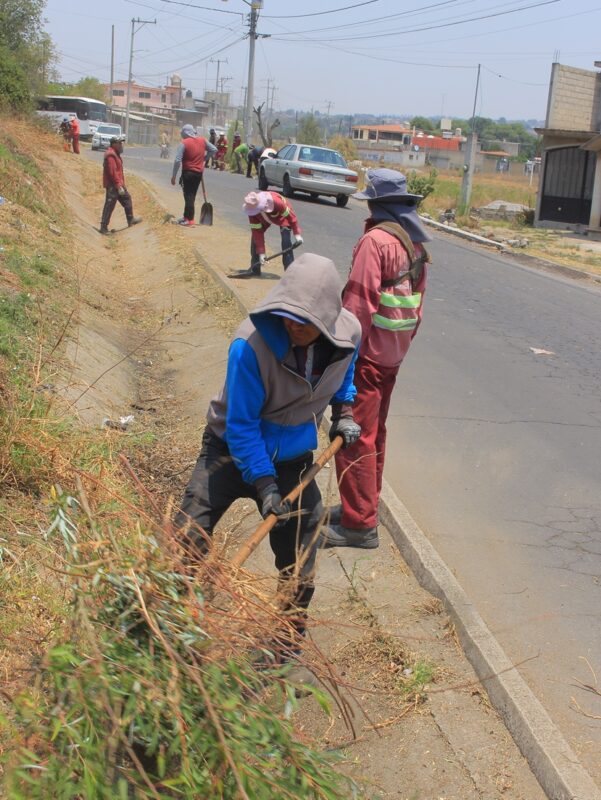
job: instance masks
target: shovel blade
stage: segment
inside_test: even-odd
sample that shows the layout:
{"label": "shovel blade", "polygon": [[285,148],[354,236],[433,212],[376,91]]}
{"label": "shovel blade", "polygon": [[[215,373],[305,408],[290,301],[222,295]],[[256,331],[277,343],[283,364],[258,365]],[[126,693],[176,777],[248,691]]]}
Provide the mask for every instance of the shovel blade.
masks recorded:
{"label": "shovel blade", "polygon": [[199,223],[203,225],[213,226],[213,208],[211,203],[204,202],[201,208]]}

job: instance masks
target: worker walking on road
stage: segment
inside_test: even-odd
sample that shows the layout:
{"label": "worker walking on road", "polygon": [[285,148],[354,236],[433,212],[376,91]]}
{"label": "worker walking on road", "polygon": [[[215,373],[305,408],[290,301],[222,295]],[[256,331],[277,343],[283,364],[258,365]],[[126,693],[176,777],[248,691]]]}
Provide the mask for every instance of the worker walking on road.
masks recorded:
{"label": "worker walking on road", "polygon": [[105,202],[99,232],[107,236],[110,232],[108,228],[111,216],[117,202],[123,206],[126,216],[128,227],[142,222],[142,218],[133,216],[133,206],[131,197],[124,183],[124,174],[121,154],[123,150],[123,137],[113,137],[110,141],[110,145],[104,156],[103,167],[103,185],[106,191]]}
{"label": "worker walking on road", "polygon": [[[222,391],[210,403],[200,454],[187,487],[175,523],[188,547],[202,556],[210,546],[210,538],[220,518],[238,497],[254,499],[263,518],[272,513],[281,518],[269,535],[290,626],[276,633],[270,645],[274,662],[281,663],[298,657],[306,626],[307,610],[314,592],[314,570],[318,529],[323,512],[319,488],[313,480],[292,507],[281,500],[298,484],[313,461],[313,451],[317,446],[317,429],[326,407],[331,403],[333,422],[329,437],[343,436],[344,446],[351,445],[360,435],[360,427],[353,421],[352,406],[355,395],[353,371],[361,331],[357,319],[340,305],[341,284],[334,262],[314,254],[304,254],[239,327],[229,348],[226,379]],[[295,679],[306,681],[306,674]]]}
{"label": "worker walking on road", "polygon": [[180,181],[184,197],[184,212],[182,217],[178,220],[178,224],[185,226],[191,226],[195,224],[195,200],[205,167],[210,157],[217,153],[216,147],[209,142],[203,137],[197,137],[194,127],[189,124],[182,126],[181,133],[182,139],[175,156],[171,180],[171,184],[174,185],[181,165],[182,171]]}
{"label": "worker walking on road", "polygon": [[250,192],[244,199],[243,209],[248,216],[251,229],[251,265],[249,269],[240,273],[237,277],[260,277],[262,267],[265,261],[265,231],[273,224],[280,228],[281,240],[282,260],[285,271],[294,260],[293,245],[297,246],[303,243],[302,233],[298,219],[290,203],[282,196],[276,192],[270,191],[263,192]]}
{"label": "worker walking on road", "polygon": [[399,369],[421,322],[429,256],[422,243],[431,240],[416,211],[421,196],[408,193],[406,178],[402,173],[388,169],[373,169],[366,174],[370,182],[365,191],[354,195],[356,199],[367,200],[370,216],[366,221],[365,232],[354,249],[351,271],[344,291],[343,305],[360,320],[362,331],[362,341],[355,376],[357,391],[354,414],[363,431],[361,440],[335,458],[342,505],[331,510],[330,526],[322,530],[322,542],[326,547],[343,546],[374,548],[378,546],[377,523],[385,455],[387,416],[392,392]]}

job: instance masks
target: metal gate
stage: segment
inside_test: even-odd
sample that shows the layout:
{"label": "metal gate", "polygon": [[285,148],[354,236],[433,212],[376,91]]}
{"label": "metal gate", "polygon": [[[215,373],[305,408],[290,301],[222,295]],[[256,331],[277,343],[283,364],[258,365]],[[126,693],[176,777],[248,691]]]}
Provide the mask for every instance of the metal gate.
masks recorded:
{"label": "metal gate", "polygon": [[551,149],[546,152],[539,220],[588,225],[590,217],[596,158],[596,153],[583,150],[578,145]]}

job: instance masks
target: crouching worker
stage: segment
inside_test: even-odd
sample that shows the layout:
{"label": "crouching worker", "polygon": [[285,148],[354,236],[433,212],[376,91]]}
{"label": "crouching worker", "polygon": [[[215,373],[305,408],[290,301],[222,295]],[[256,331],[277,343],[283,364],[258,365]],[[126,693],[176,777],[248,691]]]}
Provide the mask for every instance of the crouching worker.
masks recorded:
{"label": "crouching worker", "polygon": [[278,226],[280,230],[282,261],[285,271],[294,260],[293,246],[297,246],[303,243],[299,220],[291,205],[282,195],[272,191],[252,192],[246,195],[244,199],[243,209],[248,216],[251,230],[251,265],[249,269],[240,272],[235,276],[241,278],[260,277],[262,268],[266,260],[265,251],[265,233],[272,224]]}
{"label": "crouching worker", "polygon": [[[282,518],[269,534],[285,603],[283,611],[291,624],[270,643],[276,663],[292,660],[299,654],[306,623],[307,610],[314,592],[313,578],[319,525],[323,513],[320,490],[313,480],[291,508],[281,500],[298,484],[313,461],[319,423],[328,404],[332,405],[331,439],[341,434],[347,447],[360,437],[360,427],[353,421],[352,406],[355,397],[354,366],[361,330],[356,317],[341,307],[341,283],[333,261],[314,254],[306,254],[297,260],[260,304],[239,327],[229,348],[225,386],[210,403],[200,454],[187,487],[175,523],[187,546],[202,555],[208,549],[211,534],[221,517],[238,497],[254,499],[263,518],[273,513]],[[297,682],[312,682],[309,670],[297,666]]]}

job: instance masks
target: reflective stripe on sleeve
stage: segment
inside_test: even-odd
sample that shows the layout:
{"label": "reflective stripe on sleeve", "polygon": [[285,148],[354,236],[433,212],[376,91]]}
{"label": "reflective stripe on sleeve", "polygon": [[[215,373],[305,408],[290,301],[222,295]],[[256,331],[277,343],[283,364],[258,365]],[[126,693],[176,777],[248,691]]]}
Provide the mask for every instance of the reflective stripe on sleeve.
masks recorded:
{"label": "reflective stripe on sleeve", "polygon": [[421,304],[422,295],[421,293],[417,293],[407,296],[396,295],[383,292],[380,296],[380,305],[390,308],[419,308]]}
{"label": "reflective stripe on sleeve", "polygon": [[412,330],[417,326],[418,321],[416,318],[408,319],[390,319],[382,316],[376,313],[372,317],[372,324],[376,327],[394,332],[400,332]]}
{"label": "reflective stripe on sleeve", "polygon": [[252,229],[262,229],[263,227],[264,226],[260,223],[250,223],[251,230]]}

